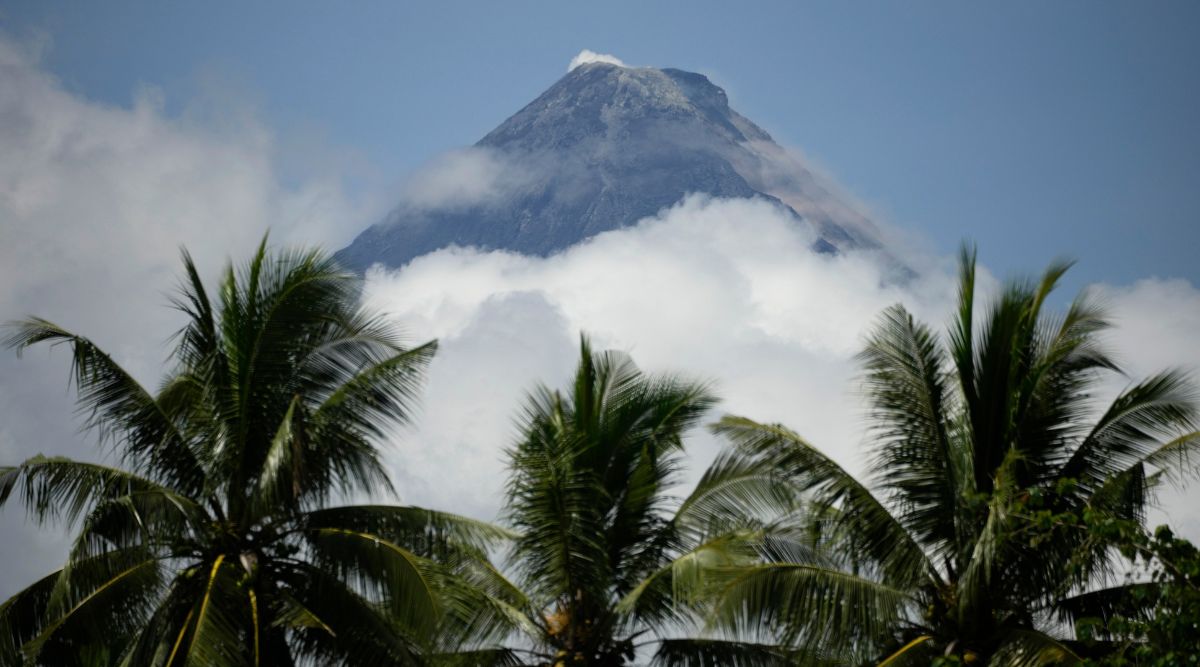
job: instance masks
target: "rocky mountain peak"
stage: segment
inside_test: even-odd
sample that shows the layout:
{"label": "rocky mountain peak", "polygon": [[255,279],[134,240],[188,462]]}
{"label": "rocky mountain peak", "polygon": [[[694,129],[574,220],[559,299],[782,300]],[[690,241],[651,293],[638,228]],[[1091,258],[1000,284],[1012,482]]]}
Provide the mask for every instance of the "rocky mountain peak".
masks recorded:
{"label": "rocky mountain peak", "polygon": [[476,143],[468,152],[486,163],[499,184],[479,200],[430,206],[403,202],[385,220],[369,228],[338,256],[358,271],[378,262],[392,267],[450,244],[542,255],[556,252],[604,231],[631,225],[696,192],[716,197],[766,198],[818,231],[817,251],[834,252],[840,248],[876,245],[871,224],[865,218],[830,194],[800,160],[777,145],[767,133],[731,108],[726,93],[702,74],[676,69],[626,66],[613,57],[584,52],[566,75]]}

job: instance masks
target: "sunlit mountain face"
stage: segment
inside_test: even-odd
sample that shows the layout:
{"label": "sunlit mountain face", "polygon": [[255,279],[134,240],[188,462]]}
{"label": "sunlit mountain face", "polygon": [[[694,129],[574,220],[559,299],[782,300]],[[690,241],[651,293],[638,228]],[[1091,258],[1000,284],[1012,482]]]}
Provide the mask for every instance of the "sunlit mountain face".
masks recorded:
{"label": "sunlit mountain face", "polygon": [[608,230],[631,226],[694,193],[720,198],[763,198],[775,204],[799,225],[810,225],[816,233],[815,252],[878,247],[879,239],[870,221],[834,194],[798,157],[779,146],[765,131],[729,107],[726,93],[703,75],[680,70],[622,66],[604,61],[577,65],[550,88],[471,147],[449,155],[414,178],[403,201],[386,218],[363,232],[338,256],[346,266],[362,271],[375,263],[397,268],[415,257],[452,245],[513,251],[529,255],[549,255]]}

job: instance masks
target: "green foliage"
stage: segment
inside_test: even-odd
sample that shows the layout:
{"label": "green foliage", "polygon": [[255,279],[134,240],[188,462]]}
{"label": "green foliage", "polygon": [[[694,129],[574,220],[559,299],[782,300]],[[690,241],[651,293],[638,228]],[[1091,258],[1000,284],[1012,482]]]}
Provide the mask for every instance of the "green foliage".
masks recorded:
{"label": "green foliage", "polygon": [[1200,664],[1200,551],[1188,541],[1175,536],[1167,526],[1161,526],[1150,535],[1133,522],[1109,520],[1086,513],[1079,525],[1104,542],[1114,544],[1134,568],[1125,585],[1080,597],[1071,608],[1071,614],[1083,644],[1100,656],[1085,663],[1090,665],[1118,667],[1138,665],[1157,667]]}
{"label": "green foliage", "polygon": [[40,318],[10,324],[7,344],[19,352],[37,343],[61,344],[71,348],[80,409],[119,464],[112,466],[39,456],[0,470],[0,503],[19,500],[37,522],[70,522],[78,531],[68,560],[59,571],[31,585],[0,606],[0,660],[1,664],[102,665],[284,665],[305,661],[327,664],[410,664],[435,640],[438,618],[457,614],[453,568],[474,560],[506,533],[484,524],[416,508],[376,506],[327,507],[334,497],[391,489],[378,444],[390,425],[406,421],[435,343],[406,347],[386,321],[358,307],[356,279],[318,251],[267,252],[266,239],[241,269],[228,268],[214,292],[207,291],[190,257],[184,252],[185,278],[173,303],[187,320],[174,339],[173,366],[157,393],[145,389],[92,341]]}
{"label": "green foliage", "polygon": [[[1069,265],[1056,262],[1036,281],[1011,281],[986,308],[977,307],[974,251],[962,252],[958,314],[943,338],[898,305],[885,310],[860,355],[872,429],[868,475],[858,478],[789,428],[729,415],[711,428],[731,443],[684,498],[675,495],[687,434],[716,402],[710,387],[678,376],[644,374],[623,354],[594,352],[584,337],[574,380],[565,392],[539,387],[527,397],[510,457],[504,528],[432,510],[384,505],[330,506],[334,498],[392,490],[378,446],[392,425],[405,423],[435,344],[407,347],[381,318],[358,307],[355,280],[318,251],[267,253],[265,240],[245,267],[227,269],[211,297],[185,252],[185,278],[174,304],[187,320],[175,338],[171,370],[156,392],[147,390],[89,340],[37,317],[10,325],[9,347],[62,343],[71,349],[80,410],[115,460],[112,465],[41,456],[0,469],[0,504],[20,501],[35,521],[69,523],[78,531],[66,564],[0,605],[0,665],[279,665],[616,666],[643,659],[660,666],[905,665],[1187,665],[1200,651],[1200,553],[1166,530],[1144,532],[1145,511],[1162,481],[1185,482],[1199,470],[1196,396],[1188,377],[1171,370],[1130,385],[1102,410],[1091,401],[1104,374],[1120,371],[1097,341],[1109,324],[1098,306],[1082,294],[1061,314],[1047,313],[1044,303]],[[509,568],[501,571],[487,557],[502,544]]]}
{"label": "green foliage", "polygon": [[[1197,407],[1191,382],[1181,373],[1168,371],[1126,388],[1106,410],[1097,412],[1091,399],[1103,374],[1119,370],[1097,339],[1109,325],[1102,310],[1083,293],[1060,316],[1045,312],[1045,302],[1069,264],[1056,262],[1036,281],[1008,282],[985,310],[976,305],[975,252],[962,252],[958,311],[944,339],[898,305],[885,310],[860,356],[872,427],[868,481],[859,481],[793,431],[781,426],[727,416],[714,428],[734,445],[738,455],[773,466],[807,499],[800,519],[837,559],[846,586],[809,583],[782,599],[730,589],[728,625],[763,622],[792,646],[838,648],[847,656],[872,656],[889,664],[1044,664],[1076,662],[1078,656],[1053,619],[1075,595],[1116,576],[1110,539],[1061,520],[1079,513],[1140,527],[1156,484],[1164,478],[1185,479],[1197,473]],[[858,633],[830,630],[857,626]]]}
{"label": "green foliage", "polygon": [[[706,472],[695,489],[679,502],[671,498],[684,448],[684,435],[715,402],[706,385],[674,377],[646,375],[618,353],[594,353],[584,338],[575,379],[568,393],[541,387],[530,395],[521,418],[521,437],[510,450],[510,475],[505,516],[517,533],[510,557],[516,585],[495,574],[464,637],[474,636],[474,645],[445,659],[448,664],[481,658],[520,659],[524,665],[624,665],[642,650],[658,665],[749,665],[788,664],[792,654],[776,647],[719,638],[695,639],[705,608],[707,587],[717,582],[716,575],[734,576],[759,558],[769,534],[783,536],[758,518],[788,509],[794,499],[770,469],[745,460],[720,457]],[[529,648],[502,650],[499,645],[507,638]]]}

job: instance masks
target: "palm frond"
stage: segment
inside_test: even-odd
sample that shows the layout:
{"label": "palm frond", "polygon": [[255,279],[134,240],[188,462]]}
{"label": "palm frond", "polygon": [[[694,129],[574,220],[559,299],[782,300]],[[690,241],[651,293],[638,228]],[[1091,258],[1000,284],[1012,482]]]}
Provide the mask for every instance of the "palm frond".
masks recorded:
{"label": "palm frond", "polygon": [[152,492],[175,498],[184,498],[170,488],[134,473],[101,464],[77,461],[63,457],[48,457],[37,455],[15,466],[0,467],[0,507],[17,490],[29,515],[37,521],[64,520],[72,524],[99,503],[134,494]]}
{"label": "palm frond", "polygon": [[1195,480],[1200,474],[1200,431],[1191,431],[1163,444],[1145,456],[1140,463],[1161,472],[1168,479],[1180,484]]}
{"label": "palm frond", "polygon": [[523,641],[538,641],[543,638],[543,629],[537,616],[537,610],[523,591],[508,579],[490,563],[483,559],[464,559],[450,567],[449,579],[439,579],[439,593],[443,601],[444,612],[437,633],[436,649],[447,651],[461,651],[492,647],[510,637],[516,637]]}
{"label": "palm frond", "polygon": [[1129,619],[1145,619],[1150,618],[1154,603],[1162,586],[1155,582],[1146,581],[1130,583],[1099,589],[1092,590],[1056,600],[1054,604],[1054,611],[1061,620],[1076,623],[1083,619],[1092,618],[1106,622],[1110,619],[1119,616]]}
{"label": "palm frond", "polygon": [[760,531],[731,531],[715,536],[677,556],[652,573],[621,598],[616,607],[619,612],[636,613],[645,620],[657,620],[664,618],[672,623],[686,620],[691,605],[704,599],[707,585],[705,574],[720,571],[726,571],[738,565],[749,565],[757,560],[757,548],[762,540]]}
{"label": "palm frond", "polygon": [[262,467],[256,479],[251,505],[256,515],[264,515],[281,507],[294,509],[299,505],[304,474],[303,445],[298,432],[304,429],[296,426],[296,410],[301,398],[295,395],[283,416],[267,450]]}
{"label": "palm frond", "polygon": [[1033,630],[1012,630],[1006,634],[999,649],[995,653],[989,663],[1001,667],[1040,667],[1044,665],[1072,665],[1081,662],[1080,658],[1064,644],[1044,633]]}
{"label": "palm frond", "polygon": [[910,665],[914,667],[918,665],[926,665],[931,662],[928,648],[928,644],[932,638],[930,635],[920,635],[905,644],[897,650],[889,655],[879,663],[877,667],[904,667]]}
{"label": "palm frond", "polygon": [[1008,285],[987,313],[978,337],[972,374],[975,384],[968,392],[965,388],[967,419],[971,434],[974,489],[990,494],[995,473],[1015,440],[1017,407],[1021,397],[1016,387],[1026,375],[1031,362],[1030,347],[1034,322],[1031,316],[1032,286],[1020,282]]}
{"label": "palm frond", "polygon": [[203,469],[174,422],[164,412],[152,396],[108,355],[88,339],[40,318],[32,318],[6,325],[13,331],[5,340],[6,347],[15,348],[19,354],[28,347],[41,343],[66,344],[72,348],[72,375],[77,388],[79,409],[87,416],[87,426],[97,430],[103,442],[113,442],[122,460],[134,469],[185,492],[197,492],[204,480]]}
{"label": "palm frond", "polygon": [[726,574],[726,581],[718,584],[718,597],[713,618],[715,626],[738,633],[760,632],[765,628],[776,629],[788,639],[789,645],[840,652],[859,653],[877,639],[886,635],[904,617],[912,599],[902,590],[842,571],[808,563],[790,563],[778,562],[730,569]]}
{"label": "palm frond", "polygon": [[[1174,440],[1178,446],[1167,451],[1188,452],[1187,440],[1176,440],[1179,434],[1194,431],[1197,423],[1196,391],[1189,378],[1180,371],[1166,371],[1140,382],[1122,392],[1113,402],[1061,469],[1059,477],[1080,481],[1087,490],[1094,490],[1112,475],[1118,474],[1154,453],[1164,441]],[[1158,460],[1167,462],[1166,454]]]}
{"label": "palm frond", "polygon": [[440,603],[430,573],[433,563],[416,555],[407,549],[378,535],[344,528],[307,528],[302,534],[313,553],[314,562],[359,587],[388,608],[397,621],[405,627],[420,631],[430,631],[438,621]]}
{"label": "palm frond", "polygon": [[837,521],[853,536],[854,542],[851,546],[861,551],[855,556],[877,564],[887,574],[888,580],[903,588],[918,586],[939,575],[920,546],[906,529],[870,491],[842,468],[794,432],[780,425],[758,423],[742,417],[727,416],[711,427],[714,432],[724,437],[746,454],[769,462],[790,478],[799,491],[807,495],[819,506],[838,508]]}
{"label": "palm frond", "polygon": [[336,637],[337,633],[332,628],[330,624],[304,605],[292,595],[286,591],[279,591],[273,596],[274,606],[272,610],[273,619],[272,624],[278,627],[289,628],[304,628],[324,631],[331,637]]}
{"label": "palm frond", "polygon": [[[316,664],[339,665],[420,665],[424,638],[411,635],[411,629],[398,624],[388,610],[370,601],[329,570],[306,563],[293,563],[283,569],[279,578],[294,599],[294,608],[303,609],[303,614],[292,614],[287,624],[292,630],[294,651]],[[280,614],[276,622],[282,624],[287,616]]]}
{"label": "palm frond", "polygon": [[177,642],[167,663],[167,667],[233,664],[248,662],[247,639],[240,631],[241,622],[249,615],[249,599],[237,589],[238,577],[235,567],[229,563],[224,555],[218,555],[208,567],[202,570],[204,577],[205,587],[189,617],[191,624],[185,622],[181,630],[181,642]]}
{"label": "palm frond", "polygon": [[307,528],[341,528],[361,531],[382,537],[398,544],[404,544],[415,553],[427,558],[441,557],[460,549],[467,549],[482,553],[518,537],[511,530],[483,521],[451,513],[410,506],[372,505],[352,505],[311,511],[304,514],[302,521]]}
{"label": "palm frond", "polygon": [[525,667],[528,663],[524,656],[529,652],[511,648],[490,648],[458,651],[446,654],[435,654],[428,657],[428,664],[438,667]]}
{"label": "palm frond", "polygon": [[363,369],[336,388],[315,407],[310,419],[312,437],[324,444],[318,451],[306,451],[305,468],[308,474],[326,484],[314,485],[315,489],[328,488],[329,482],[338,481],[337,489],[343,492],[391,490],[391,484],[373,443],[381,440],[387,433],[387,427],[406,423],[418,389],[423,381],[424,370],[436,352],[436,342],[430,342],[412,349],[402,351]]}
{"label": "palm frond", "polygon": [[151,609],[146,609],[146,616],[135,635],[127,642],[119,663],[120,667],[134,667],[140,665],[165,665],[173,649],[177,653],[194,616],[196,599],[202,592],[206,583],[199,569],[188,566],[170,580],[162,594]]}
{"label": "palm frond", "polygon": [[0,605],[0,664],[11,665],[21,664],[24,659],[22,652],[25,644],[40,634],[46,615],[53,589],[60,576],[60,572],[54,572],[18,592]]}
{"label": "palm frond", "polygon": [[866,371],[865,384],[876,443],[874,447],[873,476],[883,487],[896,495],[900,504],[897,518],[922,542],[941,552],[948,551],[960,541],[964,531],[958,509],[965,476],[969,477],[969,456],[951,436],[954,405],[949,386],[948,363],[934,334],[899,305],[886,309],[859,358]]}
{"label": "palm frond", "polygon": [[666,639],[659,641],[650,663],[654,667],[800,667],[832,665],[836,663],[807,652],[769,644],[712,639]]}
{"label": "palm frond", "polygon": [[1022,450],[1023,458],[1020,471],[1022,485],[1052,484],[1057,470],[1070,455],[1084,433],[1084,426],[1091,416],[1092,404],[1088,399],[1102,371],[1119,372],[1118,367],[1103,348],[1098,335],[1110,327],[1107,315],[1085,290],[1073,301],[1064,316],[1043,315],[1037,324],[1029,352],[1033,357],[1024,376],[1017,385],[1019,396],[1014,444]]}
{"label": "palm frond", "polygon": [[305,514],[302,520],[307,530],[330,529],[356,530],[404,546],[417,559],[419,571],[437,602],[439,630],[444,645],[481,640],[520,629],[527,630],[528,621],[521,609],[527,604],[521,592],[501,575],[486,558],[490,549],[513,538],[511,532],[488,523],[456,515],[412,507],[376,506],[349,506],[315,511]]}
{"label": "palm frond", "polygon": [[161,581],[161,564],[159,559],[138,548],[104,554],[74,564],[70,571],[60,571],[46,594],[37,634],[26,641],[22,649],[27,659],[49,664],[73,664],[85,650],[108,650],[119,652],[122,644],[139,625],[146,612],[146,606],[156,598]]}
{"label": "palm frond", "polygon": [[175,553],[196,545],[212,521],[205,509],[189,498],[163,489],[136,490],[127,494],[101,500],[83,520],[73,542],[65,569],[70,570],[75,561],[111,550],[142,546],[160,553]]}
{"label": "palm frond", "polygon": [[799,500],[794,490],[786,481],[785,475],[767,461],[745,456],[737,452],[722,452],[706,470],[691,492],[676,509],[673,522],[677,528],[691,531],[697,535],[709,535],[715,530],[719,532],[731,525],[745,525],[748,519],[768,521],[798,508]]}

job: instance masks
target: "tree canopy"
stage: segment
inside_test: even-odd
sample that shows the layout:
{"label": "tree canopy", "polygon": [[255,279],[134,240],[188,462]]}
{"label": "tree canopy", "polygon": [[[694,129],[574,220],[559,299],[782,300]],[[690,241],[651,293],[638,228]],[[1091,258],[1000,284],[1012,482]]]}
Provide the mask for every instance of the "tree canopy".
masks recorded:
{"label": "tree canopy", "polygon": [[0,662],[64,665],[289,665],[297,661],[417,663],[449,598],[438,592],[454,584],[435,561],[449,554],[478,555],[502,533],[482,523],[418,508],[377,505],[333,506],[334,500],[392,490],[379,445],[389,425],[406,422],[436,343],[407,347],[387,320],[358,306],[356,279],[315,249],[268,252],[265,237],[252,258],[240,268],[227,267],[214,292],[207,290],[190,256],[183,252],[184,279],[174,303],[186,320],[174,339],[171,369],[155,392],[145,388],[90,340],[38,317],[11,324],[7,344],[19,351],[36,344],[64,344],[71,349],[80,410],[116,459],[112,465],[41,456],[0,470],[0,503],[16,498],[37,521],[64,521],[77,527],[67,564],[0,605]]}
{"label": "tree canopy", "polygon": [[[1118,576],[1111,543],[1075,526],[1041,522],[1047,514],[1084,511],[1141,526],[1158,483],[1196,474],[1200,442],[1195,389],[1183,372],[1167,371],[1128,385],[1107,407],[1094,404],[1103,374],[1120,371],[1099,340],[1110,324],[1102,309],[1084,292],[1061,314],[1050,314],[1045,302],[1070,264],[1055,262],[1035,281],[1009,281],[986,307],[977,304],[975,252],[965,248],[961,256],[958,310],[946,336],[940,338],[899,304],[884,311],[861,353],[870,426],[870,465],[862,482],[790,429],[729,416],[714,427],[745,457],[776,466],[809,501],[804,510],[821,549],[842,563],[842,578],[823,577],[817,585],[802,564],[782,566],[734,592],[731,604],[739,622],[772,624],[791,642],[828,644],[832,637],[853,654],[888,656],[888,664],[939,659],[1002,665],[1070,661],[1077,657],[1061,625],[1075,601]],[[843,632],[855,608],[880,622],[864,624],[856,635]]]}
{"label": "tree canopy", "polygon": [[826,665],[911,665],[1172,664],[1197,649],[1197,550],[1168,531],[1148,532],[1145,513],[1164,481],[1186,482],[1200,472],[1200,408],[1191,378],[1174,369],[1132,382],[1102,405],[1103,380],[1122,371],[1101,343],[1110,319],[1085,292],[1059,314],[1046,305],[1069,264],[1056,261],[1038,279],[1009,281],[986,303],[977,293],[975,252],[961,252],[957,310],[941,337],[899,305],[884,310],[859,356],[868,410],[868,465],[857,477],[789,427],[728,415],[710,428],[728,443],[689,491],[680,493],[689,439],[718,400],[709,384],[678,375],[645,373],[621,352],[596,352],[584,336],[575,373],[565,389],[536,386],[518,414],[519,435],[507,451],[508,481],[499,526],[430,509],[396,505],[382,446],[407,421],[437,344],[407,345],[387,319],[360,306],[357,280],[319,250],[268,250],[265,238],[244,266],[228,266],[211,292],[184,251],[184,277],[173,303],[183,316],[164,379],[149,390],[90,340],[39,317],[10,324],[6,344],[19,352],[43,344],[68,346],[80,411],[108,453],[101,463],[40,455],[0,469],[0,506],[15,500],[38,522],[71,525],[75,537],[65,564],[0,605],[0,664],[210,666],[333,664],[604,667],[648,662],[659,667]]}

